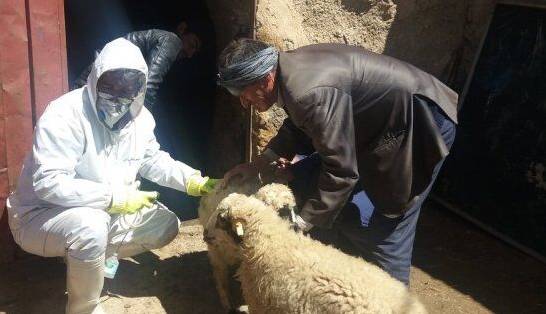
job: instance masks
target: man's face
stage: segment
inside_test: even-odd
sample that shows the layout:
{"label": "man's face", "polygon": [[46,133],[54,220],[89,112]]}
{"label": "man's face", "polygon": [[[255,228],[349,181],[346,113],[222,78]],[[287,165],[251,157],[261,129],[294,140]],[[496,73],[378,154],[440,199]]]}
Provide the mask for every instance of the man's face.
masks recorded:
{"label": "man's face", "polygon": [[105,72],[99,79],[97,83],[97,96],[96,105],[99,118],[112,130],[116,130],[122,128],[128,123],[129,119],[123,119],[138,95],[144,93],[145,75],[137,70],[127,69],[118,69]]}
{"label": "man's face", "polygon": [[188,26],[186,22],[181,22],[177,27],[176,33],[182,42],[182,49],[179,54],[179,58],[191,58],[195,54],[200,51],[201,47],[201,41],[199,37],[194,33],[188,31]]}
{"label": "man's face", "polygon": [[269,73],[266,77],[258,82],[248,86],[241,92],[240,96],[240,101],[243,108],[247,109],[251,106],[260,112],[266,111],[277,101],[276,96],[274,90],[274,73]]}

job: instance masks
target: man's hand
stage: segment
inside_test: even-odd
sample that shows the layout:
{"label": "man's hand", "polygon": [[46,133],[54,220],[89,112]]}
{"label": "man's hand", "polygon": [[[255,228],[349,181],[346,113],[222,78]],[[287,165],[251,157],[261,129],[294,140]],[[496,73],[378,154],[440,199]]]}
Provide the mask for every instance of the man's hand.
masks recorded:
{"label": "man's hand", "polygon": [[209,178],[205,183],[200,189],[201,194],[203,195],[207,195],[212,192],[220,180],[221,179],[217,179]]}
{"label": "man's hand", "polygon": [[268,149],[262,154],[258,156],[250,163],[246,163],[240,164],[236,166],[227,172],[224,176],[222,184],[222,188],[228,185],[233,179],[238,178],[242,181],[245,181],[253,177],[257,177],[261,173],[267,172],[267,169],[273,164],[280,168],[285,169],[290,163],[287,159],[279,158],[275,153]]}
{"label": "man's hand", "polygon": [[278,179],[288,182],[292,181],[294,179],[294,175],[290,169],[291,164],[292,165],[291,161],[285,158],[282,157],[277,159],[274,163],[276,167],[275,172],[275,177]]}
{"label": "man's hand", "polygon": [[195,196],[203,196],[209,194],[214,188],[219,180],[210,178],[207,176],[203,177],[199,174],[195,174],[189,178],[186,184],[186,191],[188,195]]}
{"label": "man's hand", "polygon": [[112,204],[108,210],[109,214],[133,214],[145,207],[149,208],[153,206],[153,204],[157,199],[159,195],[157,192],[152,192],[140,191],[132,187],[129,187],[113,193]]}

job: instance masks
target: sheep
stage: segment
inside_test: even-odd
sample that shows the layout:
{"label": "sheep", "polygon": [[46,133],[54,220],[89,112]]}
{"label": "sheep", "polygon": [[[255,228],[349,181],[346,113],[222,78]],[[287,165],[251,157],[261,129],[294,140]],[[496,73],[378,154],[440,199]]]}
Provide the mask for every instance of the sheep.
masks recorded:
{"label": "sheep", "polygon": [[204,239],[207,244],[209,260],[211,264],[219,297],[222,304],[226,311],[237,312],[243,302],[239,285],[234,279],[235,272],[240,262],[240,254],[239,247],[234,245],[231,242],[222,240],[227,238],[222,231],[214,228],[219,211],[217,208],[219,203],[226,197],[232,193],[236,192],[246,195],[254,195],[268,205],[268,209],[278,212],[282,215],[293,215],[293,210],[296,205],[294,195],[286,185],[274,183],[266,185],[260,188],[261,184],[257,177],[248,181],[242,182],[232,182],[228,186],[214,189],[208,196],[202,197],[198,211],[200,222],[204,228]]}
{"label": "sheep", "polygon": [[207,227],[209,225],[214,225],[216,220],[218,204],[231,193],[236,192],[247,195],[255,194],[261,185],[257,177],[252,179],[242,182],[237,181],[224,187],[220,181],[214,190],[206,196],[202,197],[200,203],[198,210],[198,215],[200,222],[204,229],[204,240],[207,244],[209,261],[212,267],[213,274],[217,290],[222,306],[228,311],[235,311],[243,303],[238,282],[232,279],[239,262],[239,258],[238,247],[234,246],[230,247],[230,243],[222,243],[223,237],[218,237],[216,241],[211,240],[216,238],[215,233],[222,233]]}
{"label": "sheep", "polygon": [[276,183],[271,183],[264,186],[257,191],[253,196],[274,210],[279,216],[289,220],[294,221],[296,207],[296,201],[295,196],[288,186],[284,184]]}
{"label": "sheep", "polygon": [[241,260],[237,274],[250,313],[426,313],[424,306],[408,290],[402,283],[393,278],[380,268],[361,259],[347,255],[336,249],[314,240],[300,232],[293,231],[288,222],[281,219],[261,201],[254,197],[234,193],[226,197],[219,205],[215,228],[224,230],[222,243],[231,242],[230,247],[238,246]]}

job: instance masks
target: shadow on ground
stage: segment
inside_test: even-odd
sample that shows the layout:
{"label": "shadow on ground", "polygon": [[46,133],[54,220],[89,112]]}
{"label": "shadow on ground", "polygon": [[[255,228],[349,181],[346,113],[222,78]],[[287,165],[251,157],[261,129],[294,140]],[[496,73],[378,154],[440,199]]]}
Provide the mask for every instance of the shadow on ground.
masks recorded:
{"label": "shadow on ground", "polygon": [[[546,265],[528,256],[470,225],[457,216],[439,208],[435,203],[429,202],[423,210],[418,226],[414,249],[413,266],[420,269],[429,276],[440,280],[462,294],[467,295],[494,313],[546,313]],[[420,286],[417,292],[421,295],[427,295],[424,291],[418,291],[426,285],[422,279],[414,284]],[[439,304],[431,304],[429,307],[440,309]],[[427,300],[432,303],[436,300]]]}
{"label": "shadow on ground", "polygon": [[[115,280],[106,279],[102,295],[101,302],[108,313],[218,313],[222,312],[212,277],[207,255],[201,240],[201,235],[194,221],[191,226],[184,226],[180,236],[167,247],[157,251],[149,252],[121,261]],[[65,266],[61,259],[53,258],[44,258],[26,255],[21,262],[3,266],[0,270],[0,313],[18,314],[39,313],[63,313],[66,301],[65,288]]]}
{"label": "shadow on ground", "polygon": [[[423,210],[418,228],[415,246],[411,288],[423,301],[431,313],[546,313],[546,266],[480,231],[453,215],[429,203]],[[222,313],[206,252],[206,247],[202,241],[202,230],[195,220],[183,225],[179,236],[165,248],[137,256],[131,260],[123,260],[114,281],[107,280],[102,299],[105,309],[110,313]],[[65,265],[58,259],[41,258],[28,255],[16,263],[0,266],[0,313],[63,313],[66,300],[65,292]]]}
{"label": "shadow on ground", "polygon": [[143,254],[134,258],[137,263],[124,261],[117,276],[116,280],[108,281],[105,287],[106,293],[111,297],[121,296],[129,298],[135,298],[149,296],[155,296],[160,302],[166,313],[220,313],[221,309],[215,289],[206,252],[193,252],[179,256],[160,260],[152,253]]}
{"label": "shadow on ground", "polygon": [[18,314],[37,313],[64,313],[65,299],[65,266],[59,259],[53,258],[43,258],[29,255],[25,255],[22,260],[6,265],[1,265],[0,272],[0,313]]}

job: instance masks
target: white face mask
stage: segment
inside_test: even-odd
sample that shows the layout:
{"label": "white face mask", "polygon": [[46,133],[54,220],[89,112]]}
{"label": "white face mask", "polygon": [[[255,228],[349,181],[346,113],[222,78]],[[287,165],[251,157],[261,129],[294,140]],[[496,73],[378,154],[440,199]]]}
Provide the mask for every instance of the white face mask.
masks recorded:
{"label": "white face mask", "polygon": [[104,72],[97,81],[96,92],[96,106],[98,117],[104,124],[108,128],[113,131],[121,130],[134,118],[132,114],[138,114],[144,101],[146,77],[144,73],[133,69],[117,69]]}
{"label": "white face mask", "polygon": [[[116,97],[106,93],[98,92],[97,95],[97,109],[99,118],[111,129],[114,130],[114,127],[119,120],[129,111],[131,105],[135,99],[135,98]],[[118,129],[122,127],[124,126],[118,126]]]}

